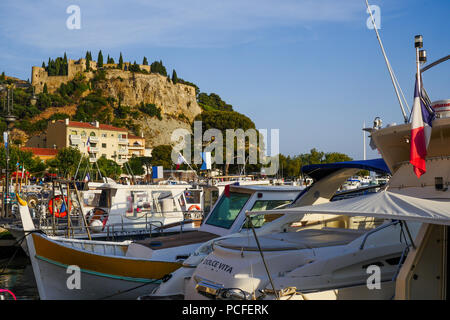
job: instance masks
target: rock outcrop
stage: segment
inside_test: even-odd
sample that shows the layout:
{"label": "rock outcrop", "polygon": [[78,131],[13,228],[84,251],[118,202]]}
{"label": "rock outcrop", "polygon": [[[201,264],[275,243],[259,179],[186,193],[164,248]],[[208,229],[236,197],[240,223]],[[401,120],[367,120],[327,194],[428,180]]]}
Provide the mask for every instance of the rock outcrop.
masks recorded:
{"label": "rock outcrop", "polygon": [[101,81],[96,85],[103,90],[104,95],[113,97],[120,101],[122,105],[136,106],[142,102],[154,104],[161,109],[162,115],[178,116],[182,114],[191,121],[202,111],[196,100],[195,87],[182,84],[174,84],[165,77],[155,73],[148,74],[136,73],[113,69],[106,71],[106,81]]}

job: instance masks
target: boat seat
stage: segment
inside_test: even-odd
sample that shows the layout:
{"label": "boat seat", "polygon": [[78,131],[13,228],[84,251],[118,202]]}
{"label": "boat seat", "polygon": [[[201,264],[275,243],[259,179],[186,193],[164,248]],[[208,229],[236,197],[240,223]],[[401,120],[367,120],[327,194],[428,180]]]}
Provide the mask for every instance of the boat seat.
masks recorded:
{"label": "boat seat", "polygon": [[128,248],[125,254],[126,257],[143,258],[151,258],[153,251],[153,250],[143,245],[136,243],[131,243],[128,247]]}
{"label": "boat seat", "polygon": [[[315,248],[330,246],[346,245],[368,231],[365,230],[355,230],[332,228],[326,228],[322,229],[308,229],[295,232],[277,233],[258,237],[259,242],[262,250],[267,251],[296,250]],[[249,239],[240,237],[238,238],[231,238],[222,240],[216,243],[221,247],[238,250],[257,251],[258,249],[256,242],[252,235]]]}

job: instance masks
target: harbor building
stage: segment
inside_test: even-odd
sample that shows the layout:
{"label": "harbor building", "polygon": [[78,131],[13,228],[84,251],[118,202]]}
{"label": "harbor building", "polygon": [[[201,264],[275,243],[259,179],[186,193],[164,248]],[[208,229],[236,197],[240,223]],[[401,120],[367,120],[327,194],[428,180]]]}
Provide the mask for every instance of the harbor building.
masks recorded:
{"label": "harbor building", "polygon": [[[69,119],[63,120],[53,120],[49,122],[45,138],[45,143],[47,147],[58,149],[69,147],[79,148],[80,152],[90,157],[92,162],[103,156],[109,159],[113,160],[119,164],[126,162],[129,157],[129,151],[128,146],[129,142],[127,129],[105,124],[100,124],[97,120],[91,123],[85,122],[70,121]],[[143,147],[145,148],[145,139]]]}

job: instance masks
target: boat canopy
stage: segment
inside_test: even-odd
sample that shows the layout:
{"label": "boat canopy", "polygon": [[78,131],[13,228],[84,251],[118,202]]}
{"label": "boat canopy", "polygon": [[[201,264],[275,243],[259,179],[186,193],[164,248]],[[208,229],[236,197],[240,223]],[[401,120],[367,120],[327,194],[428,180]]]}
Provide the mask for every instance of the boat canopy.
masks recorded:
{"label": "boat canopy", "polygon": [[305,174],[317,181],[341,169],[348,168],[352,168],[364,170],[373,171],[382,174],[390,174],[390,171],[383,158],[378,159],[351,161],[340,162],[323,164],[315,164],[303,166],[301,170],[303,174]]}
{"label": "boat canopy", "polygon": [[255,212],[251,212],[252,216],[254,214],[282,213],[287,214],[327,214],[357,216],[364,216],[388,219],[416,221],[426,223],[446,225],[450,225],[450,201],[447,199],[438,200],[434,199],[433,200],[418,198],[383,190],[383,191],[369,195],[322,204],[284,209]]}

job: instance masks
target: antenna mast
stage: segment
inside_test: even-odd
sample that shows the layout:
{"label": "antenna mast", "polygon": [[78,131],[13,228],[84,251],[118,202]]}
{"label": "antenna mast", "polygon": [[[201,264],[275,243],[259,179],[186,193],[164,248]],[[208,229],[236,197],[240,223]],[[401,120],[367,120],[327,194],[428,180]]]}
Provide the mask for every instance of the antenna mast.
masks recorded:
{"label": "antenna mast", "polygon": [[379,43],[386,63],[391,79],[393,85],[399,102],[403,117],[404,117],[404,122],[406,123],[408,122],[408,118],[405,111],[397,86],[396,79],[386,54],[376,25],[369,5],[368,0],[365,0],[368,12],[369,12],[376,35]]}

